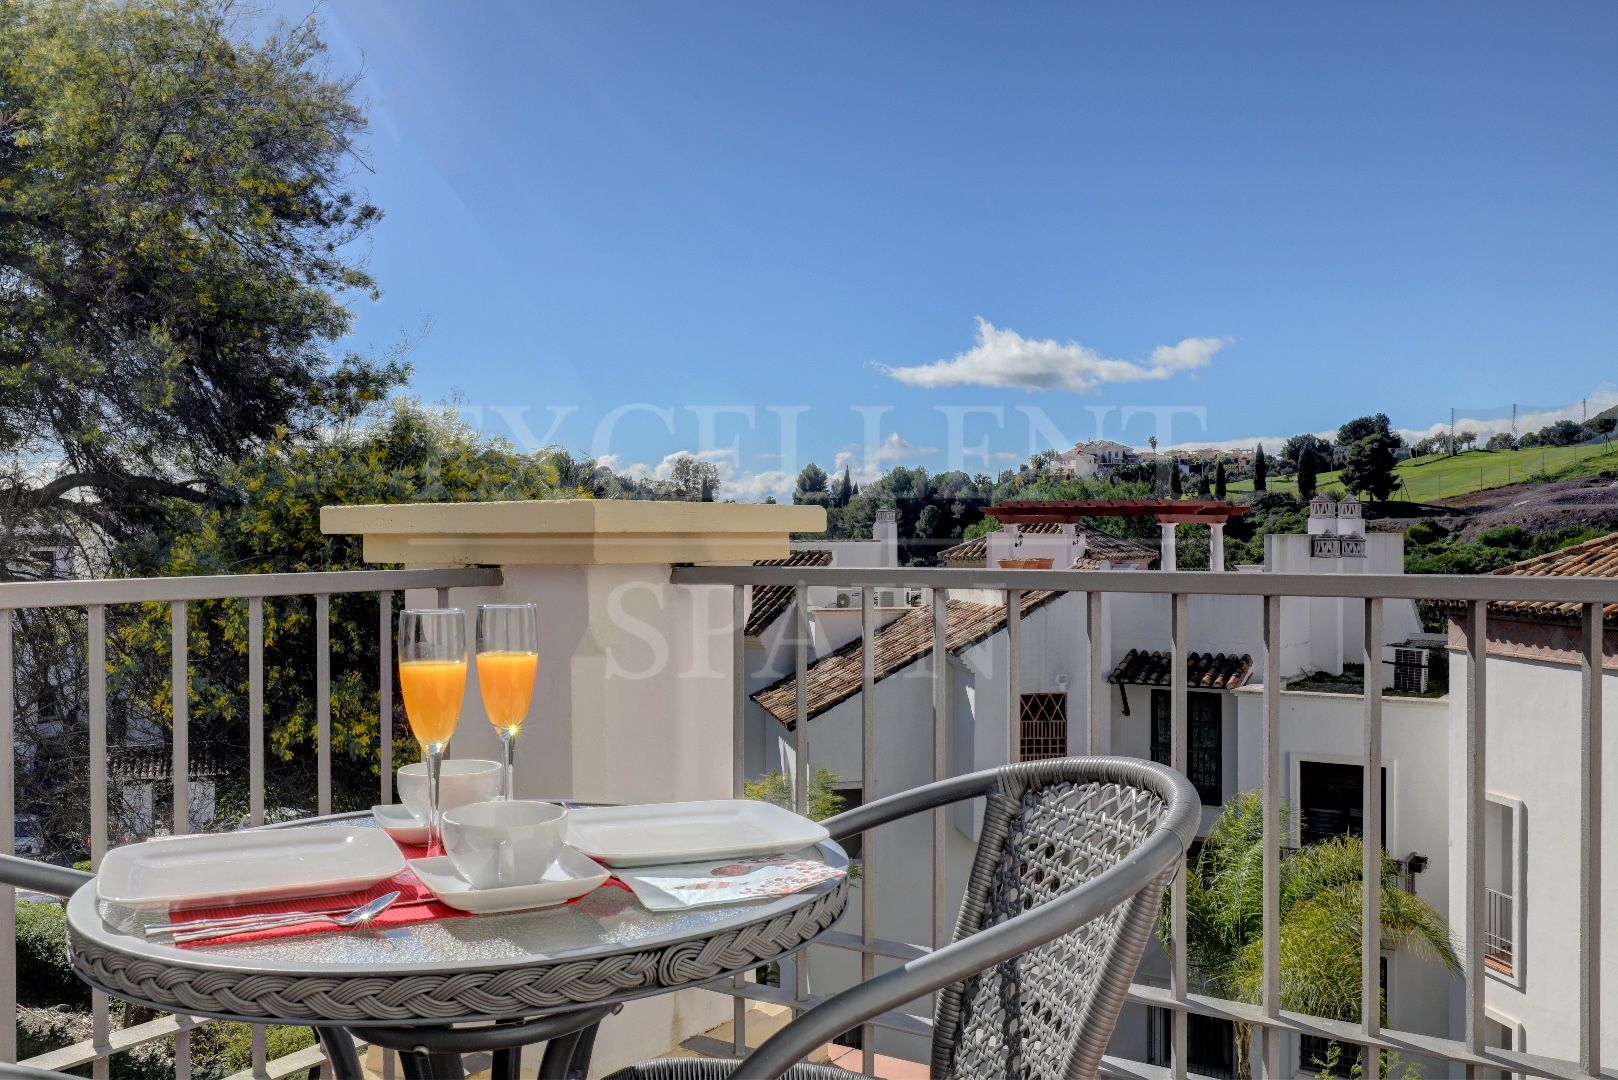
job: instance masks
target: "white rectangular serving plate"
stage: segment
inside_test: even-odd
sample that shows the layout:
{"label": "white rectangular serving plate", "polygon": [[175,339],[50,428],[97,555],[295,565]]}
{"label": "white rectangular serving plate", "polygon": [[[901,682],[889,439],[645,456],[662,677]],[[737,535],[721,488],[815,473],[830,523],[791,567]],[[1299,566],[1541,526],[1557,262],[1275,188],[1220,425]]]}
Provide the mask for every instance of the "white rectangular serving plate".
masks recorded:
{"label": "white rectangular serving plate", "polygon": [[568,811],[568,842],[594,859],[611,867],[645,866],[794,851],[826,840],[829,834],[820,824],[769,803],[751,800],[714,800],[601,807],[580,807]]}
{"label": "white rectangular serving plate", "polygon": [[139,910],[162,910],[333,895],[358,890],[396,875],[406,867],[397,845],[380,829],[322,826],[161,838],[114,849],[106,854],[96,879],[97,895],[103,901]]}

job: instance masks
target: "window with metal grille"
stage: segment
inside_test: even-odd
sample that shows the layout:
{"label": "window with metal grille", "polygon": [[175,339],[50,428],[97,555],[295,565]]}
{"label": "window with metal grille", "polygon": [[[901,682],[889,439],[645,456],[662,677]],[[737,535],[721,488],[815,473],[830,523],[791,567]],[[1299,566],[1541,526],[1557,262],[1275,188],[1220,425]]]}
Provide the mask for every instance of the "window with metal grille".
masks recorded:
{"label": "window with metal grille", "polygon": [[1023,762],[1068,756],[1067,694],[1063,692],[1050,693],[1026,693],[1021,695],[1020,712],[1020,756]]}
{"label": "window with metal grille", "polygon": [[[1203,805],[1221,807],[1223,771],[1222,746],[1222,702],[1220,693],[1188,693],[1188,733],[1187,776],[1198,791]],[[1170,713],[1171,699],[1169,690],[1153,689],[1152,696],[1151,758],[1158,763],[1172,764],[1171,755],[1172,726]]]}

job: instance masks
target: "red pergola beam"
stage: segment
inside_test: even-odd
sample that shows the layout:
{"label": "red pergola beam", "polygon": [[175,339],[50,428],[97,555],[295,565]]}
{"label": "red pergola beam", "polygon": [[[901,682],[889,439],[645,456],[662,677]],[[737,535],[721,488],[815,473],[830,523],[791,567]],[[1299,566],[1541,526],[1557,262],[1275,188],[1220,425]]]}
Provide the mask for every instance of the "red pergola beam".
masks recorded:
{"label": "red pergola beam", "polygon": [[1061,524],[1077,523],[1086,517],[1153,517],[1166,524],[1224,522],[1248,513],[1248,507],[1208,500],[1149,499],[1145,500],[1086,500],[1010,501],[986,508],[984,512],[1005,524],[1056,523]]}

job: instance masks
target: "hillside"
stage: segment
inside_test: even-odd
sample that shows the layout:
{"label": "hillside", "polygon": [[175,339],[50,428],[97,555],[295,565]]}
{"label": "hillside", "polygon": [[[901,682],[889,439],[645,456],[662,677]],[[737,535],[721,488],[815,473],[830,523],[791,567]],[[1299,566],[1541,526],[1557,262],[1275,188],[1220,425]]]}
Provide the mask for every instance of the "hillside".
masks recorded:
{"label": "hillside", "polygon": [[[1531,480],[1568,480],[1618,469],[1618,444],[1595,446],[1545,447],[1505,451],[1468,451],[1454,456],[1438,455],[1402,462],[1395,468],[1404,485],[1394,497],[1401,500],[1428,503]],[[1322,473],[1317,481],[1320,492],[1339,494],[1343,491],[1337,471]],[[1291,479],[1270,479],[1268,490],[1296,492],[1296,484]],[[1230,484],[1231,491],[1252,491],[1250,479]]]}

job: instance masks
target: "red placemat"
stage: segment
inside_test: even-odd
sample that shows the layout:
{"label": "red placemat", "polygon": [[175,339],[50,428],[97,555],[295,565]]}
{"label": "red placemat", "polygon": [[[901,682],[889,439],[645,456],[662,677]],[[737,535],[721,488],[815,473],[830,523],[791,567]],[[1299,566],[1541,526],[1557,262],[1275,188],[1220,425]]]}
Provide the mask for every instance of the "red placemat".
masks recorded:
{"label": "red placemat", "polygon": [[[254,915],[271,916],[301,911],[350,910],[391,891],[400,891],[400,898],[367,924],[369,930],[382,930],[445,918],[471,917],[473,913],[455,909],[441,902],[408,867],[399,874],[366,889],[348,894],[226,906],[171,912],[171,919],[186,920]],[[313,921],[177,944],[181,949],[247,943],[313,934],[335,932],[345,929],[322,921]],[[427,847],[403,844],[395,841],[406,861],[426,857]],[[627,890],[627,886],[614,877],[602,885]],[[572,905],[585,897],[579,897],[566,902]]]}
{"label": "red placemat", "polygon": [[[185,920],[253,915],[271,916],[301,911],[350,910],[396,889],[401,895],[396,901],[367,924],[368,929],[386,929],[432,920],[467,916],[471,914],[445,905],[407,868],[399,874],[363,890],[347,894],[188,910],[170,916]],[[182,948],[238,944],[343,930],[325,921],[312,921],[177,944]]]}

